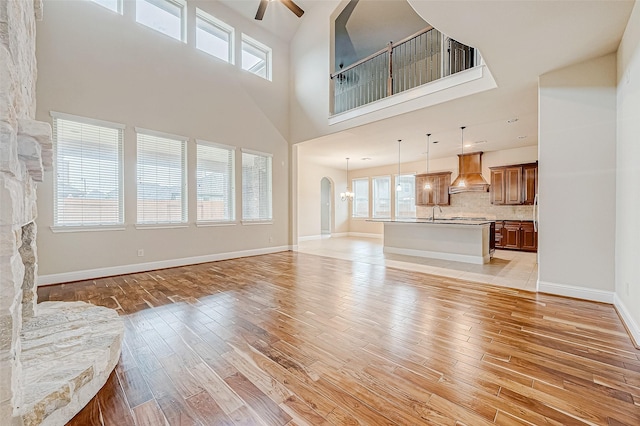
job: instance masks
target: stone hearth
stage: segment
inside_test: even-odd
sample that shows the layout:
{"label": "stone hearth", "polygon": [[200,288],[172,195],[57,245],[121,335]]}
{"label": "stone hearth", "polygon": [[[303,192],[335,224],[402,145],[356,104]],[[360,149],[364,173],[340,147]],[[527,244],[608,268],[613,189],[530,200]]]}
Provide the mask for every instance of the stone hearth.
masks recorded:
{"label": "stone hearth", "polygon": [[95,394],[104,384],[119,359],[123,332],[123,323],[115,311],[80,302],[52,302],[37,304],[36,183],[42,181],[44,173],[52,164],[51,128],[49,123],[35,121],[35,97],[36,67],[35,44],[36,20],[42,18],[42,0],[0,1],[0,424],[9,426],[30,425],[62,425],[72,418]]}

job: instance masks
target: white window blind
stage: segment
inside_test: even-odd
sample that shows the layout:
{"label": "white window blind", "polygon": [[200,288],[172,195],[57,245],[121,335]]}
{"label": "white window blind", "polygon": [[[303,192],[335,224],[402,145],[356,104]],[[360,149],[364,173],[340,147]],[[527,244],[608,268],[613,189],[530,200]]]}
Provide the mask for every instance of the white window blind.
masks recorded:
{"label": "white window blind", "polygon": [[242,35],[242,69],[246,70],[268,80],[271,80],[271,49],[263,44],[243,34]]}
{"label": "white window blind", "polygon": [[124,126],[60,114],[53,113],[54,165],[55,169],[54,180],[54,226],[94,226],[123,224],[122,158],[123,136]]}
{"label": "white window blind", "polygon": [[396,218],[416,218],[415,191],[415,175],[401,175],[396,177],[396,186],[399,184],[401,188],[399,191],[395,190],[396,196]]}
{"label": "white window blind", "polygon": [[178,40],[185,41],[184,17],[185,3],[179,0],[136,0],[136,21],[146,26]]}
{"label": "white window blind", "polygon": [[235,148],[197,141],[197,168],[196,172],[197,186],[197,221],[235,221],[235,166]]}
{"label": "white window blind", "polygon": [[391,218],[391,180],[390,176],[385,176],[383,177],[376,177],[372,178],[373,193],[372,214],[373,218]]}
{"label": "white window blind", "polygon": [[196,48],[201,50],[227,62],[233,63],[233,39],[234,29],[225,23],[202,11],[196,7]]}
{"label": "white window blind", "polygon": [[187,222],[187,208],[186,201],[187,197],[185,172],[186,168],[186,138],[182,139],[153,132],[144,131],[137,129],[137,224],[160,224],[183,223]]}
{"label": "white window blind", "polygon": [[272,220],[272,159],[271,155],[244,151],[242,154],[242,219],[245,221],[268,221]]}
{"label": "white window blind", "polygon": [[362,179],[356,179],[352,180],[352,184],[354,195],[354,199],[352,205],[352,216],[358,218],[369,218],[369,178],[364,178]]}

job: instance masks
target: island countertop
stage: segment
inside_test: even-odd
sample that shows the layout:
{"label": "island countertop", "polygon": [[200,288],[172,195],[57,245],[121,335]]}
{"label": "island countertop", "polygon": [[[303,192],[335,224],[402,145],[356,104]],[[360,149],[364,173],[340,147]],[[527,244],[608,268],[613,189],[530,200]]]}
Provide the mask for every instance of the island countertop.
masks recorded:
{"label": "island countertop", "polygon": [[405,219],[369,219],[366,221],[385,223],[408,223],[440,225],[459,225],[468,226],[489,225],[496,220],[484,219],[474,219],[452,218],[444,218],[432,220],[428,218],[409,218]]}

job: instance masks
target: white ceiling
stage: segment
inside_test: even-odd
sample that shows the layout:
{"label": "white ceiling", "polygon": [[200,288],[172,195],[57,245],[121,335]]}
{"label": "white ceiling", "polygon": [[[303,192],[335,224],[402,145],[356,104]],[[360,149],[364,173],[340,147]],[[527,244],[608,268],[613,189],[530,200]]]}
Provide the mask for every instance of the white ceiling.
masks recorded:
{"label": "white ceiling", "polygon": [[[465,142],[487,141],[473,148],[484,152],[538,144],[537,86],[538,76],[548,72],[616,51],[635,0],[525,0],[515,1],[493,0],[407,0],[423,19],[444,33],[462,42],[478,48],[497,82],[498,88],[305,142],[305,155],[312,155],[317,163],[333,167],[345,168],[345,157],[353,158],[349,166],[353,169],[396,163],[398,154],[397,139],[402,139],[402,162],[423,160],[427,131],[433,134],[431,140],[441,142],[431,148],[431,158],[447,157],[459,153],[461,141],[460,126],[465,126]],[[270,12],[275,16],[274,9],[284,9],[286,21],[292,21],[288,28],[304,24],[304,17],[299,20],[282,5],[270,4],[265,17],[265,26]],[[244,13],[255,14],[259,0],[228,1],[239,12],[241,3],[250,3]],[[306,11],[320,0],[306,0],[296,2]],[[506,123],[511,118],[518,118],[517,123]],[[371,157],[371,161],[361,161],[362,157]]]}

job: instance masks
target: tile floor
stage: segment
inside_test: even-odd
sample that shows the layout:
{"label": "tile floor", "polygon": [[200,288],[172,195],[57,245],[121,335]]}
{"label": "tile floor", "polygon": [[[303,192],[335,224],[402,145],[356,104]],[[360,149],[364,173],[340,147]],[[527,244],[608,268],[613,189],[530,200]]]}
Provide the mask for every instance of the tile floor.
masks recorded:
{"label": "tile floor", "polygon": [[374,264],[401,269],[455,278],[530,291],[536,291],[538,269],[536,253],[531,253],[497,249],[490,263],[481,265],[450,261],[383,253],[383,239],[378,238],[340,237],[299,242],[298,247],[299,252]]}

